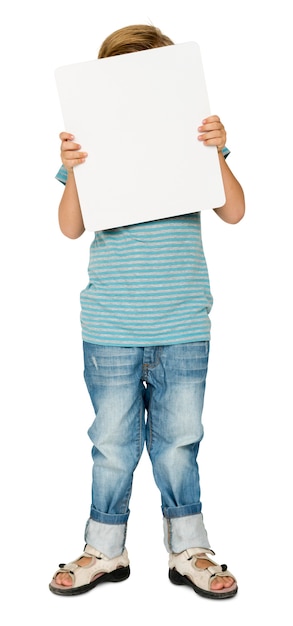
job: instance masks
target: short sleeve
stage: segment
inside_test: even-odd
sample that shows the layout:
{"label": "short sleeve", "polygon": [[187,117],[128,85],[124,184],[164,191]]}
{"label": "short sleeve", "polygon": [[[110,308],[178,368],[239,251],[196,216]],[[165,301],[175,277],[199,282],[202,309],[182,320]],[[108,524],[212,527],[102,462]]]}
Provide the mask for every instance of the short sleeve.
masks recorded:
{"label": "short sleeve", "polygon": [[230,153],[230,151],[225,145],[223,149],[222,148],[222,153],[225,159],[227,158]]}
{"label": "short sleeve", "polygon": [[62,165],[58,171],[55,177],[56,179],[65,185],[67,181],[68,174],[66,168]]}

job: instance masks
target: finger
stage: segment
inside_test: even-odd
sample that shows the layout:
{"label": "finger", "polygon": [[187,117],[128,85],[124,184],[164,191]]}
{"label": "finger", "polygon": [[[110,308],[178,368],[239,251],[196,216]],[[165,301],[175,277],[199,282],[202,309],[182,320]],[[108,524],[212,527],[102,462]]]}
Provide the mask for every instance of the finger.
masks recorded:
{"label": "finger", "polygon": [[70,133],[63,131],[59,134],[59,138],[63,141],[72,140],[74,139],[74,136]]}
{"label": "finger", "polygon": [[84,162],[86,159],[88,155],[86,152],[71,151],[68,151],[61,153],[62,162],[65,164],[65,163],[70,164],[71,168],[72,167],[74,163],[75,165],[79,163],[80,162]]}
{"label": "finger", "polygon": [[212,146],[217,147],[218,151],[222,150],[224,148],[225,144],[225,142],[221,140],[217,139],[212,139],[214,140],[207,140],[203,141],[203,144],[206,146]]}
{"label": "finger", "polygon": [[81,149],[81,145],[77,143],[69,141],[70,140],[66,140],[61,142],[61,151],[72,151],[79,150]]}
{"label": "finger", "polygon": [[220,120],[219,116],[215,115],[212,115],[205,118],[202,123],[204,124],[209,123],[216,122],[220,122]]}
{"label": "finger", "polygon": [[214,140],[223,141],[225,138],[225,133],[223,132],[219,132],[219,130],[214,130],[216,131],[209,131],[208,133],[204,133],[198,136],[198,139],[202,141]]}
{"label": "finger", "polygon": [[73,167],[79,163],[84,163],[87,157],[87,153],[85,152],[64,152],[62,153],[61,154],[61,158],[63,165],[71,167]]}
{"label": "finger", "polygon": [[198,128],[199,131],[204,132],[215,130],[221,131],[225,131],[223,124],[220,122],[214,122],[212,123],[206,123],[199,127]]}
{"label": "finger", "polygon": [[67,162],[72,161],[78,162],[82,160],[85,160],[87,156],[88,156],[86,152],[82,152],[70,151],[69,152],[65,152],[61,153],[62,160]]}
{"label": "finger", "polygon": [[224,144],[222,142],[220,143],[212,141],[205,141],[203,143],[205,147],[216,147],[219,152],[224,148]]}
{"label": "finger", "polygon": [[84,158],[77,159],[79,158],[75,159],[63,159],[62,162],[65,168],[67,169],[75,167],[85,162],[86,159]]}

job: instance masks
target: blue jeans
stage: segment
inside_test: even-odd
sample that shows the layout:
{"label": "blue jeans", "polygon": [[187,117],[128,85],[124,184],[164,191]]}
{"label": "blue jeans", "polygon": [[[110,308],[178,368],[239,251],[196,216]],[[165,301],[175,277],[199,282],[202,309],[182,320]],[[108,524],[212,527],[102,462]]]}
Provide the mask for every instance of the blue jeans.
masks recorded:
{"label": "blue jeans", "polygon": [[165,547],[170,552],[179,552],[190,547],[210,548],[201,513],[200,489],[197,456],[200,442],[203,436],[203,429],[201,420],[208,362],[209,343],[204,341],[177,345],[146,347],[115,347],[84,343],[85,380],[95,412],[95,419],[88,433],[93,444],[92,451],[93,464],[91,509],[85,532],[85,541],[111,558],[120,554],[124,549],[133,477],[133,473],[141,457],[145,443],[152,465],[155,482],[160,490],[163,519]]}

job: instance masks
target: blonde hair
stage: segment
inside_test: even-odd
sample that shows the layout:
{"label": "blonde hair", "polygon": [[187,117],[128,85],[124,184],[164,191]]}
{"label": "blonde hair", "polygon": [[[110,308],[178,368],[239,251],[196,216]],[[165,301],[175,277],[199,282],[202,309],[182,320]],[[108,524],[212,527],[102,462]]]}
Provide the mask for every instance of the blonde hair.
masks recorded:
{"label": "blonde hair", "polygon": [[115,31],[106,38],[99,49],[98,58],[102,58],[107,57],[134,52],[171,45],[174,43],[170,38],[166,36],[157,28],[151,25],[131,25]]}

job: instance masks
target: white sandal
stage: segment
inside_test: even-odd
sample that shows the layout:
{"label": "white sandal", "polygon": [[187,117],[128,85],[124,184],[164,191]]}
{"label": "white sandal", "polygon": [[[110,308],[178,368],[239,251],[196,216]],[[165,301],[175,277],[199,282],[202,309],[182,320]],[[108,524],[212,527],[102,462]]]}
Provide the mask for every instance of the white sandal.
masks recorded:
{"label": "white sandal", "polygon": [[[76,561],[83,557],[92,557],[88,565],[81,566],[74,562],[66,564],[60,564],[58,569],[55,573],[51,582],[48,588],[55,594],[67,596],[81,594],[90,590],[98,584],[102,582],[119,582],[128,578],[130,574],[129,561],[126,548],[121,555],[114,558],[110,559],[91,546],[86,545],[83,554]],[[68,573],[72,580],[72,586],[68,587],[61,585],[56,582],[56,576],[60,573]]]}
{"label": "white sandal", "polygon": [[[207,598],[220,599],[224,599],[232,597],[237,593],[238,589],[237,583],[235,577],[228,570],[226,565],[219,565],[210,559],[208,555],[214,555],[214,552],[205,548],[190,548],[178,554],[171,554],[169,560],[169,578],[172,583],[179,585],[188,585],[192,587],[196,593]],[[229,576],[235,580],[232,586],[218,590],[211,589],[211,583],[216,576],[221,577]],[[212,563],[204,569],[197,567],[196,564],[198,558],[207,560]]]}

